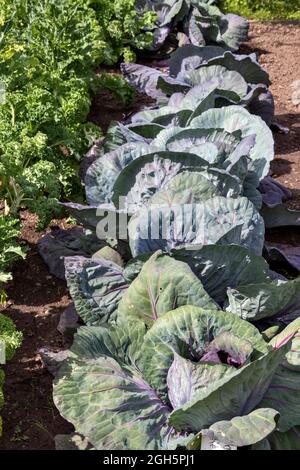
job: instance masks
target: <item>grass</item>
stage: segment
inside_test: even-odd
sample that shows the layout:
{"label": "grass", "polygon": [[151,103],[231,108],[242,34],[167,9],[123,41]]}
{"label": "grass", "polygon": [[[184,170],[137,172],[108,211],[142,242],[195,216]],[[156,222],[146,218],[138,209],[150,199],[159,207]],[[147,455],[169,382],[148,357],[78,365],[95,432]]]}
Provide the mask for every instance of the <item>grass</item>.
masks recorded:
{"label": "grass", "polygon": [[239,14],[250,19],[271,20],[277,19],[296,20],[300,20],[300,0],[220,0],[220,8],[226,13],[230,12]]}

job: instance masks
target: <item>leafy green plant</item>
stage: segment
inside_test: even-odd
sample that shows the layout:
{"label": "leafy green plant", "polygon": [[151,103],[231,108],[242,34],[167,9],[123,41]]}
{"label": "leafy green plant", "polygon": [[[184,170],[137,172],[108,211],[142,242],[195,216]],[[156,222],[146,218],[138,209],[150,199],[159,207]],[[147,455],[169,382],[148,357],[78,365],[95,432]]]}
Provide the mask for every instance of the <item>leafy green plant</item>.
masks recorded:
{"label": "leafy green plant", "polygon": [[147,49],[152,47],[154,41],[154,37],[152,31],[156,27],[157,14],[149,8],[140,12],[135,8],[136,4],[136,0],[117,0],[113,2],[109,0],[89,0],[88,3],[95,11],[98,22],[101,29],[101,35],[99,51],[101,55],[101,61],[110,65],[116,63],[122,56],[126,62],[131,62],[135,60],[136,56],[134,51]]}
{"label": "leafy green plant", "polygon": [[[11,360],[17,348],[21,345],[22,339],[22,333],[17,331],[15,326],[12,320],[6,316],[0,313],[0,336],[1,358],[5,357],[5,360]],[[0,367],[0,409],[4,403],[3,388],[5,376],[3,371]],[[0,437],[2,434],[2,420],[0,416]]]}
{"label": "leafy green plant", "polygon": [[18,0],[12,4],[6,0],[1,0],[1,11],[0,28],[1,34],[0,79],[5,87],[5,101],[0,107],[0,142],[1,164],[0,169],[1,191],[6,203],[7,212],[15,214],[23,204],[40,217],[39,227],[43,227],[55,215],[62,214],[56,202],[61,197],[81,199],[81,187],[78,175],[79,162],[93,142],[101,136],[101,130],[95,125],[88,122],[92,94],[102,87],[108,88],[126,103],[131,99],[132,93],[123,79],[118,75],[95,74],[96,66],[104,62],[115,64],[123,51],[114,40],[113,30],[107,37],[105,29],[108,21],[122,43],[124,31],[116,26],[125,11],[127,17],[124,27],[129,31],[134,45],[134,39],[139,31],[141,48],[143,39],[143,27],[150,22],[149,14],[137,21],[133,2],[93,2],[81,2],[66,0],[58,3],[54,0],[46,1]]}
{"label": "leafy green plant", "polygon": [[16,218],[6,217],[2,215],[0,218],[0,302],[1,304],[5,302],[6,295],[3,287],[6,282],[11,279],[11,275],[8,271],[12,263],[17,259],[25,257],[25,251],[17,244],[16,239],[19,235],[19,227],[18,229],[19,222]]}
{"label": "leafy green plant", "polygon": [[252,18],[260,19],[264,20],[281,19],[300,20],[300,4],[299,0],[271,0],[221,0],[220,3],[221,8],[228,12],[234,12]]}
{"label": "leafy green plant", "polygon": [[0,340],[4,343],[5,347],[5,358],[8,360],[12,359],[16,350],[20,345],[22,341],[22,333],[17,331],[15,326],[12,320],[8,317],[0,313]]}

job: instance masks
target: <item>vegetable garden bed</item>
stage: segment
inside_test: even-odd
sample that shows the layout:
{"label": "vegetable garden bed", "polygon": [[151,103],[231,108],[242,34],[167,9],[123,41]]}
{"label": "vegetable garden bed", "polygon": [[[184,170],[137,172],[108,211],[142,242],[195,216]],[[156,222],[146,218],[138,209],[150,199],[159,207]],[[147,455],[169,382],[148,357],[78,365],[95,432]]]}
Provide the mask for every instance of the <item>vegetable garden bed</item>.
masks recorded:
{"label": "vegetable garden bed", "polygon": [[[39,351],[42,347],[56,351],[69,348],[71,341],[62,337],[56,329],[60,316],[70,302],[66,284],[52,276],[39,256],[36,245],[41,236],[35,229],[35,218],[25,211],[22,215],[24,226],[21,239],[27,242],[31,247],[26,260],[18,262],[14,268],[14,280],[8,284],[8,305],[2,310],[15,321],[17,328],[23,332],[24,338],[23,344],[14,357],[5,367],[6,381],[4,389],[6,400],[2,413],[5,431],[0,440],[0,449],[54,449],[54,437],[58,434],[67,434],[73,430],[72,426],[61,418],[52,401],[52,377],[43,363]],[[297,81],[299,72],[296,67],[300,60],[300,49],[296,40],[300,33],[300,26],[279,22],[275,24],[251,22],[250,41],[241,49],[245,53],[257,52],[259,56],[260,62],[267,70],[273,82],[271,89],[276,101],[276,122],[290,129],[290,134],[275,133],[276,149],[276,157],[271,166],[273,176],[293,191],[293,198],[288,202],[291,208],[300,210],[300,146],[300,132],[299,107],[292,98],[293,91],[292,84]],[[147,98],[139,96],[130,110],[111,101],[99,120],[98,111],[103,101],[103,96],[95,99],[94,106],[91,112],[91,119],[102,126],[104,132],[111,120],[122,120],[149,102]],[[267,232],[267,241],[274,243],[288,243],[300,248],[300,228],[293,227],[287,229],[275,228]],[[66,221],[53,221],[65,229],[69,226]],[[284,273],[285,267],[277,261],[280,271]],[[287,274],[291,276],[296,273],[292,271]]]}

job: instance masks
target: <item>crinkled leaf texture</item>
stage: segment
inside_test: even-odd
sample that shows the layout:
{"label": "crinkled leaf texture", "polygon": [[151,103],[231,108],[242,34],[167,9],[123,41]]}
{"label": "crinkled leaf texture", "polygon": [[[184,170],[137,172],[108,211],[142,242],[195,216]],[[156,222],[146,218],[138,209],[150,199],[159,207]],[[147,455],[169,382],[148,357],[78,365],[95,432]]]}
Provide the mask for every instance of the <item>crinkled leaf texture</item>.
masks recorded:
{"label": "crinkled leaf texture", "polygon": [[69,256],[89,256],[103,246],[104,242],[99,240],[94,234],[79,227],[74,227],[70,229],[63,230],[58,227],[53,227],[51,232],[42,237],[38,245],[39,253],[49,268],[50,272],[57,277],[64,280],[65,276],[64,259]]}
{"label": "crinkled leaf texture", "polygon": [[168,75],[154,68],[138,64],[126,64],[121,64],[121,70],[127,81],[133,86],[141,93],[143,93],[156,100],[164,99],[165,95],[162,90],[158,89],[157,85],[159,77],[168,77]]}
{"label": "crinkled leaf texture", "polygon": [[144,331],[139,322],[120,329],[112,327],[108,329],[101,327],[85,327],[81,328],[75,338],[75,342],[72,348],[74,357],[67,360],[61,369],[54,385],[54,401],[63,416],[67,418],[83,436],[87,437],[90,443],[98,450],[121,450],[146,449],[150,450],[161,448],[163,439],[169,431],[166,423],[169,412],[169,407],[163,403],[152,388],[148,385],[135,365],[135,361],[139,354]]}
{"label": "crinkled leaf texture", "polygon": [[89,259],[81,257],[69,257],[65,259],[65,266],[66,278],[70,294],[74,302],[77,313],[87,325],[95,325],[108,322],[114,319],[114,313],[117,309],[124,292],[128,287],[128,283],[124,276],[123,268],[113,262],[100,257],[93,257],[93,259]]}
{"label": "crinkled leaf texture", "polygon": [[148,144],[134,142],[132,143],[125,144],[105,154],[95,161],[89,168],[86,174],[85,181],[85,185],[87,201],[91,205],[98,205],[104,203],[110,203],[111,201],[113,185],[122,169],[126,166],[133,160],[143,155],[150,153]]}
{"label": "crinkled leaf texture", "polygon": [[130,163],[121,171],[114,184],[112,200],[117,208],[120,206],[120,197],[129,213],[135,212],[149,200],[153,194],[165,187],[171,182],[173,177],[185,170],[200,170],[208,164],[199,156],[191,153],[175,152],[165,152],[163,151],[141,156]]}
{"label": "crinkled leaf texture", "polygon": [[183,248],[187,245],[208,245],[222,243],[228,244],[233,243],[243,246],[259,256],[262,252],[264,235],[264,225],[262,219],[250,201],[246,198],[239,198],[235,199],[216,197],[201,203],[169,206],[155,205],[151,206],[151,199],[149,206],[141,210],[139,214],[131,219],[128,227],[130,244],[133,256],[137,256],[142,254],[159,250],[168,251],[177,247]]}

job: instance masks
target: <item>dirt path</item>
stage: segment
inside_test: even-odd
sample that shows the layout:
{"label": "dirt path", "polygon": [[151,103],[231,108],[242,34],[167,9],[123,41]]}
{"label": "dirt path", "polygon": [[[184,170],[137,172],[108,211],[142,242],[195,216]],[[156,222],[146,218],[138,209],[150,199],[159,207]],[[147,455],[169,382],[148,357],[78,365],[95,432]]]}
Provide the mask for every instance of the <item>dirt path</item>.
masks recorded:
{"label": "dirt path", "polygon": [[56,329],[60,316],[70,302],[66,285],[49,274],[48,269],[38,254],[36,244],[41,234],[35,231],[36,218],[25,212],[23,216],[24,227],[22,231],[22,240],[29,245],[30,250],[25,261],[17,262],[13,271],[14,279],[8,286],[7,290],[9,301],[6,307],[2,312],[10,316],[16,324],[17,328],[23,332],[24,338],[21,348],[17,352],[13,360],[9,362],[5,368],[6,379],[4,391],[6,404],[1,412],[4,422],[4,433],[0,441],[0,449],[53,449],[53,437],[58,433],[69,432],[73,428],[61,418],[53,403],[52,396],[52,378],[43,365],[38,352],[40,348],[46,347],[56,350],[62,349],[64,345],[62,337]]}
{"label": "dirt path", "polygon": [[[9,302],[3,312],[9,315],[24,334],[23,344],[12,361],[5,368],[6,375],[5,394],[6,405],[1,411],[4,421],[4,435],[0,440],[0,449],[54,449],[53,437],[57,434],[70,432],[73,428],[60,417],[52,401],[52,377],[43,366],[38,352],[39,348],[48,347],[56,350],[66,347],[56,328],[60,316],[70,301],[65,284],[51,276],[37,252],[36,244],[41,234],[35,231],[35,218],[24,213],[25,226],[22,235],[23,240],[29,244],[30,248],[26,261],[17,263],[14,270],[14,281],[9,284],[8,289]],[[300,77],[300,24],[252,23],[250,41],[245,48],[245,52],[258,52],[260,62],[268,71],[273,82],[272,89],[276,102],[276,113],[279,122],[290,128],[290,135],[275,135],[276,145],[276,159],[272,165],[273,176],[277,177],[283,183],[295,191],[295,203],[300,207],[300,106],[293,104],[292,95],[295,90],[291,87]],[[125,107],[116,108],[115,102],[105,95],[97,98],[92,111],[93,120],[106,129],[111,119],[121,119],[130,111],[134,111],[142,101],[136,102],[129,110]],[[300,230],[295,230],[293,236],[300,244]]]}
{"label": "dirt path", "polygon": [[275,134],[275,144],[276,158],[272,164],[273,177],[277,178],[283,184],[293,190],[295,198],[293,206],[300,210],[300,23],[288,23],[268,22],[266,23],[252,23],[250,41],[246,47],[258,53],[260,63],[269,73],[272,83],[271,90],[274,96],[276,108],[276,117],[277,121],[290,129],[289,135]]}

